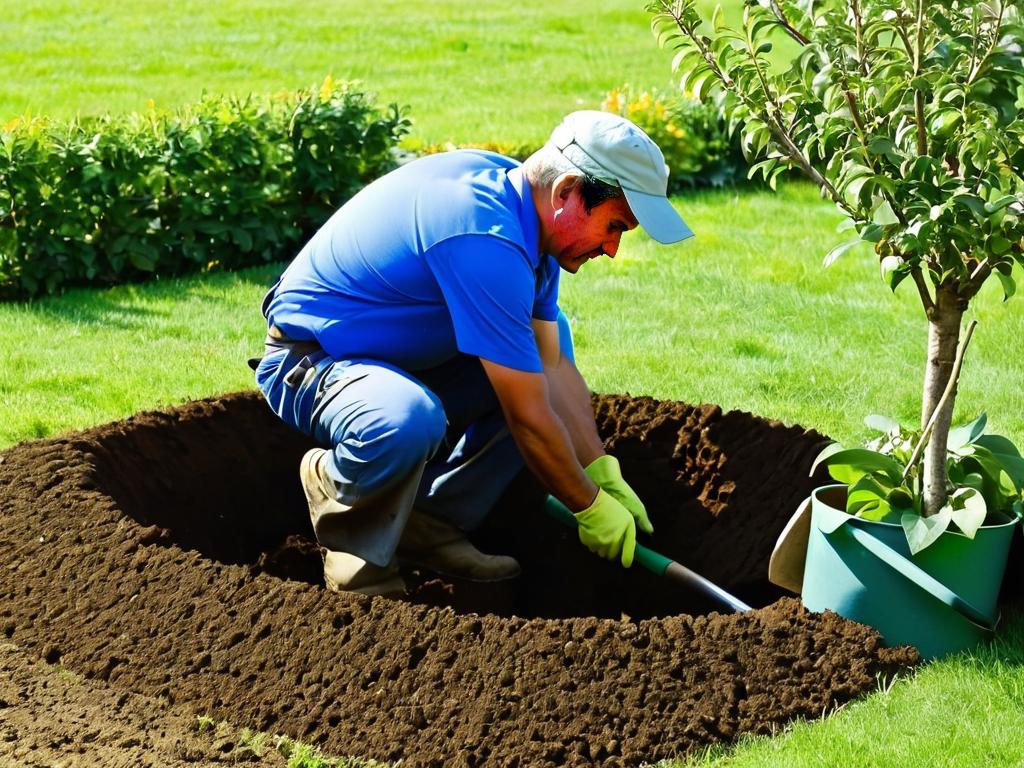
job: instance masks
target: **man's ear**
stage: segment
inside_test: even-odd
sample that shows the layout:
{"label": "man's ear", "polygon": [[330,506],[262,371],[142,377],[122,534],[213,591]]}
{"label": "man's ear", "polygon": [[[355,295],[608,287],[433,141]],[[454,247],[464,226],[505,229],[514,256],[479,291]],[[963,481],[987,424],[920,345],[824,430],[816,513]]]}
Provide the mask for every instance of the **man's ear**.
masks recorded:
{"label": "man's ear", "polygon": [[562,174],[557,178],[552,186],[551,197],[551,204],[554,209],[562,208],[564,204],[569,198],[572,191],[577,185],[581,178],[580,174],[568,172]]}

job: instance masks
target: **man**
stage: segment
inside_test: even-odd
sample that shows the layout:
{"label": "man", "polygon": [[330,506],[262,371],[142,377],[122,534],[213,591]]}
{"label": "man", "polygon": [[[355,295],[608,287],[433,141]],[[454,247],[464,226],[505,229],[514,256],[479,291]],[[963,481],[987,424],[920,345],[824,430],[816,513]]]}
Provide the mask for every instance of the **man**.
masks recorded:
{"label": "man", "polygon": [[588,389],[575,366],[568,324],[557,305],[559,268],[574,274],[587,260],[616,253],[623,233],[639,225],[661,243],[677,242],[693,234],[666,199],[667,172],[662,153],[647,135],[627,120],[609,113],[582,111],[568,115],[545,146],[521,165],[495,153],[466,150],[420,158],[371,183],[341,208],[306,245],[263,302],[269,326],[266,351],[256,370],[256,382],[276,414],[323,445],[304,455],[299,471],[317,538],[325,550],[325,582],[330,589],[394,595],[404,590],[399,561],[482,582],[513,577],[520,571],[514,558],[482,554],[462,534],[478,525],[525,462],[547,489],[577,515],[580,540],[593,551],[631,566],[637,530],[652,531],[643,503],[622,478],[616,459],[605,454],[595,426]]}

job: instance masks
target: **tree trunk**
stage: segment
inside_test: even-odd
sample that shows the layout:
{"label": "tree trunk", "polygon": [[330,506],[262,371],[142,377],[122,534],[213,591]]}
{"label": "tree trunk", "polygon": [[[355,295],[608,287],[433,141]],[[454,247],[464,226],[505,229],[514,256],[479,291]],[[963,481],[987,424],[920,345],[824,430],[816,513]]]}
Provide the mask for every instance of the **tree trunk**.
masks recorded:
{"label": "tree trunk", "polygon": [[[954,366],[965,302],[956,294],[955,288],[941,287],[936,291],[935,307],[929,318],[928,350],[920,426],[924,428],[940,400]],[[924,455],[924,515],[932,515],[938,512],[947,501],[947,485],[948,477],[946,467],[947,441],[953,414],[956,394],[955,389],[936,419]]]}

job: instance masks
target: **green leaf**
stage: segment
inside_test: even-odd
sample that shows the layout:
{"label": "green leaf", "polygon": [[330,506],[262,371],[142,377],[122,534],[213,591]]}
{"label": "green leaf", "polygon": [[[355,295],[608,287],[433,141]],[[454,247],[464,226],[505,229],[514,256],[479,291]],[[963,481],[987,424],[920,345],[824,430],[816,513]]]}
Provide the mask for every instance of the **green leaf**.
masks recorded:
{"label": "green leaf", "polygon": [[823,266],[828,267],[832,265],[838,258],[853,247],[862,242],[861,238],[858,238],[833,247],[825,257],[823,261]]}
{"label": "green leaf", "polygon": [[947,503],[937,514],[927,517],[910,512],[905,512],[901,517],[901,522],[911,553],[916,554],[923,550],[933,543],[947,530],[952,518],[952,509]]}
{"label": "green leaf", "polygon": [[900,222],[888,201],[883,199],[881,203],[876,207],[872,214],[871,219],[874,223],[882,226],[896,224]]}
{"label": "green leaf", "polygon": [[949,109],[938,112],[929,122],[929,128],[930,132],[938,136],[944,136],[951,132],[961,122],[963,117],[960,111]]}
{"label": "green leaf", "polygon": [[876,498],[859,506],[856,516],[863,519],[879,522],[884,521],[893,514],[892,508],[886,500],[881,498]]}
{"label": "green leaf", "polygon": [[827,445],[815,458],[813,462],[808,476],[812,476],[820,464],[829,457],[845,449],[839,442],[834,442]]}
{"label": "green leaf", "polygon": [[866,225],[860,232],[860,239],[868,242],[880,242],[884,233],[882,225],[872,223]]}
{"label": "green leaf", "polygon": [[980,437],[984,434],[985,427],[987,423],[987,414],[983,412],[979,417],[970,423],[952,428],[948,433],[947,446],[947,450],[951,452],[958,452],[963,448],[974,443]]}
{"label": "green leaf", "polygon": [[901,483],[902,466],[889,456],[867,449],[853,448],[839,450],[826,455],[824,451],[819,455],[811,469],[811,475],[820,463],[829,467],[830,474],[838,481],[853,484],[865,474],[872,473],[881,473],[894,484]]}
{"label": "green leaf", "polygon": [[986,210],[986,202],[976,195],[968,194],[959,194],[953,196],[953,203],[967,208],[981,218],[985,218],[990,212]]}
{"label": "green leaf", "polygon": [[992,453],[992,459],[999,464],[1004,474],[1008,476],[1015,489],[1018,491],[1024,490],[1024,458],[1014,455],[999,453]]}
{"label": "green leaf", "polygon": [[898,486],[890,491],[886,498],[887,501],[893,509],[902,510],[914,510],[914,495],[905,486]]}
{"label": "green leaf", "polygon": [[860,207],[860,198],[861,192],[865,185],[873,179],[872,175],[862,175],[854,178],[845,185],[842,190],[844,197],[851,206]]}
{"label": "green leaf", "polygon": [[959,484],[960,485],[967,488],[972,488],[980,492],[984,492],[984,479],[981,474],[974,472],[970,472],[963,476],[963,477]]}
{"label": "green leaf", "polygon": [[882,100],[881,107],[881,112],[885,114],[890,114],[894,112],[897,106],[899,106],[907,95],[908,91],[904,82],[899,81],[891,85]]}
{"label": "green leaf", "polygon": [[848,489],[846,510],[848,514],[871,520],[881,520],[891,511],[891,507],[887,499],[890,489],[885,487],[870,475],[864,475]]}
{"label": "green leaf", "polygon": [[249,232],[244,229],[239,228],[232,231],[232,237],[234,241],[239,247],[241,251],[246,253],[252,250],[253,244],[252,238]]}
{"label": "green leaf", "polygon": [[1011,248],[1012,244],[1008,239],[999,235],[993,235],[988,240],[988,248],[990,252],[996,255],[1001,255],[1006,253]]}
{"label": "green leaf", "polygon": [[720,32],[725,22],[722,7],[719,3],[715,8],[712,15],[712,27],[716,32]]}
{"label": "green leaf", "polygon": [[994,213],[1017,201],[1018,197],[1015,195],[1004,195],[993,201],[984,204],[985,211],[989,213]]}
{"label": "green leaf", "polygon": [[903,264],[902,260],[899,256],[889,255],[880,260],[880,269],[882,278],[886,280],[890,280],[890,275],[897,270]]}
{"label": "green leaf", "polygon": [[995,271],[996,276],[1002,286],[1004,294],[1004,301],[1007,300],[1015,294],[1016,288],[1014,279],[1009,275],[1004,274],[999,271]]}
{"label": "green leaf", "polygon": [[1018,457],[1022,456],[1019,451],[1012,441],[1001,435],[989,434],[984,434],[975,441],[976,445],[983,447],[995,454],[1003,454]]}
{"label": "green leaf", "polygon": [[952,519],[967,538],[974,539],[976,533],[983,523],[987,514],[987,508],[985,500],[981,493],[973,488],[963,488],[953,492],[950,498],[952,509]]}
{"label": "green leaf", "polygon": [[876,414],[871,414],[864,419],[864,423],[870,428],[883,433],[887,433],[899,429],[899,425],[897,421],[887,416]]}

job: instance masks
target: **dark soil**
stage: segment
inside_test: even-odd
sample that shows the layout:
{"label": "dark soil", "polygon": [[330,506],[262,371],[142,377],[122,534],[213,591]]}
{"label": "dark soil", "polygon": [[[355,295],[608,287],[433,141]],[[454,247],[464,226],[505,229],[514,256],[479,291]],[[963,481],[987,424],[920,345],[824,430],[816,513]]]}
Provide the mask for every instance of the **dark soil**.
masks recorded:
{"label": "dark soil", "polygon": [[242,764],[254,768],[285,768],[287,760],[268,738],[256,741],[228,723],[200,722],[196,715],[182,706],[172,706],[164,699],[124,691],[97,681],[84,680],[68,670],[28,656],[11,643],[0,643],[0,766],[7,768],[79,768],[96,765],[105,768],[196,768]]}
{"label": "dark soil", "polygon": [[407,573],[413,588],[406,602],[326,592],[296,470],[306,441],[280,424],[254,393],[241,393],[135,417],[57,439],[24,443],[0,455],[0,639],[96,683],[259,730],[286,733],[338,754],[352,754],[415,765],[640,764],[748,733],[768,733],[795,717],[817,717],[917,662],[913,649],[884,649],[876,632],[835,616],[807,613],[795,599],[781,599],[766,581],[767,561],[776,537],[798,503],[818,481],[806,473],[824,438],[816,433],[717,408],[618,396],[595,397],[600,432],[649,510],[657,532],[650,544],[762,608],[743,615],[702,615],[714,606],[637,568],[627,571],[589,555],[569,531],[543,515],[539,487],[522,475],[476,538],[484,549],[516,555],[523,563],[523,577],[498,588],[441,581],[429,573]]}

